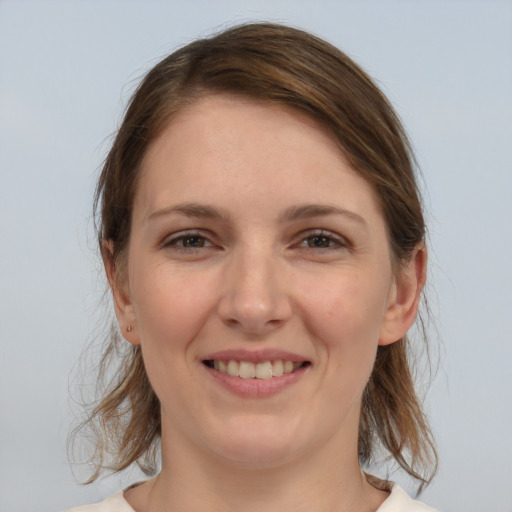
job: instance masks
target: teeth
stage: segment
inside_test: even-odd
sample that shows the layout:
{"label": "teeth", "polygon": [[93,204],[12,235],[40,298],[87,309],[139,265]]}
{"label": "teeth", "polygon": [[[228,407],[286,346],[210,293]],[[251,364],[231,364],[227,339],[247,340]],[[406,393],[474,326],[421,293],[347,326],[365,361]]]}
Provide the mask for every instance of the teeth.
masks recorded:
{"label": "teeth", "polygon": [[213,368],[222,373],[226,373],[231,376],[246,379],[259,379],[266,380],[274,377],[278,377],[284,374],[290,373],[302,366],[300,362],[295,363],[291,361],[284,361],[280,360],[272,361],[267,361],[255,364],[254,362],[230,360],[229,361],[215,360],[213,363]]}
{"label": "teeth", "polygon": [[235,377],[239,375],[239,365],[237,361],[231,360],[230,360],[227,365],[226,373],[227,373],[231,376]]}
{"label": "teeth", "polygon": [[255,377],[256,375],[256,367],[253,363],[242,361],[239,365],[239,376],[244,379],[251,379]]}
{"label": "teeth", "polygon": [[277,377],[277,376],[281,376],[283,373],[284,372],[283,363],[281,360],[276,360],[278,361],[274,361],[272,365],[272,374]]}
{"label": "teeth", "polygon": [[264,380],[272,378],[273,375],[272,370],[272,362],[268,361],[263,363],[258,363],[256,366],[256,378],[260,379],[264,379]]}

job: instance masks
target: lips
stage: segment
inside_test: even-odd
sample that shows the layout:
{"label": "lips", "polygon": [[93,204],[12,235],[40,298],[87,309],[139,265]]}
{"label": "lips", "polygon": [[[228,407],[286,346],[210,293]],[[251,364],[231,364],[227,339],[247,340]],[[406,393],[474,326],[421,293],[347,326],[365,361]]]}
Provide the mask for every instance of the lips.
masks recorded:
{"label": "lips", "polygon": [[311,361],[299,354],[276,349],[268,349],[256,351],[244,349],[235,350],[231,349],[205,355],[201,362],[213,378],[226,389],[240,396],[247,397],[269,397],[291,386],[303,377],[311,365]]}
{"label": "lips", "polygon": [[202,362],[207,366],[219,372],[234,377],[239,377],[243,379],[257,379],[266,380],[276,378],[286,374],[289,374],[305,366],[310,364],[306,361],[293,361],[289,359],[278,359],[256,362],[244,360],[228,359],[209,359]]}

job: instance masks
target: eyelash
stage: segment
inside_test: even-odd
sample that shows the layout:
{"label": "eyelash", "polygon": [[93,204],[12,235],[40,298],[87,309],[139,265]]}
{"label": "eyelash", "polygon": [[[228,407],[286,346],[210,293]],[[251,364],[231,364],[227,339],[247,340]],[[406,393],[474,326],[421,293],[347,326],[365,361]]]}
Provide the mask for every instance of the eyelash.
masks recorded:
{"label": "eyelash", "polygon": [[[300,234],[300,242],[292,246],[313,251],[329,251],[343,249],[349,247],[349,243],[343,238],[328,231],[319,229],[305,232]],[[163,242],[162,247],[184,252],[194,252],[206,248],[216,246],[209,239],[209,238],[200,232],[196,231],[185,232],[177,233]],[[308,244],[308,240],[315,239],[322,239],[328,246],[312,246],[303,244]],[[192,246],[181,245],[188,239],[195,239],[203,245],[196,246]]]}
{"label": "eyelash", "polygon": [[[208,238],[199,232],[195,231],[186,232],[178,233],[174,235],[170,238],[166,239],[162,245],[166,248],[172,248],[175,250],[183,251],[187,252],[196,251],[205,247],[211,247],[214,245],[208,239]],[[183,242],[188,239],[192,239],[194,238],[199,239],[203,244],[207,242],[207,245],[202,245],[198,247],[192,246],[179,245],[180,242]]]}
{"label": "eyelash", "polygon": [[[342,237],[336,235],[331,232],[323,230],[314,230],[301,235],[302,237],[299,246],[305,248],[309,250],[335,250],[349,247],[348,244]],[[309,240],[314,238],[326,240],[328,244],[334,243],[325,247],[321,246],[313,247],[308,245],[304,246],[303,244]]]}

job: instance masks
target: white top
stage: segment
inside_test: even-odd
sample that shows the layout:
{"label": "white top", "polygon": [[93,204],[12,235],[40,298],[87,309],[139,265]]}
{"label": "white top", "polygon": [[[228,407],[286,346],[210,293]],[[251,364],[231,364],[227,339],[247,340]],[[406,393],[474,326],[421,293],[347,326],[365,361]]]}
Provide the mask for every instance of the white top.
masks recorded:
{"label": "white top", "polygon": [[[424,504],[409,497],[406,492],[394,483],[389,496],[381,505],[376,512],[436,512],[436,510]],[[82,506],[68,510],[67,512],[135,512],[124,498],[123,491],[120,491],[109,497],[100,503],[91,505]]]}

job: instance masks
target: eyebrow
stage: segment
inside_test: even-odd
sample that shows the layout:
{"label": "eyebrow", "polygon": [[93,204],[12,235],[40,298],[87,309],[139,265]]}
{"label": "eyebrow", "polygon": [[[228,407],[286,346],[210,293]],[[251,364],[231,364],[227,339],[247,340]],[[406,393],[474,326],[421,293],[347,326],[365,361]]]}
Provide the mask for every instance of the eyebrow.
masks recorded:
{"label": "eyebrow", "polygon": [[[306,204],[289,207],[280,216],[280,220],[287,222],[317,217],[332,215],[342,215],[358,222],[365,226],[367,224],[363,217],[351,211],[336,206],[323,204]],[[212,206],[194,203],[183,203],[158,210],[152,213],[148,216],[148,220],[176,213],[187,217],[217,220],[225,222],[229,221],[230,215],[225,211]]]}
{"label": "eyebrow", "polygon": [[158,217],[169,215],[175,213],[188,217],[209,219],[225,221],[229,220],[229,216],[228,213],[212,206],[193,203],[183,203],[158,210],[150,214],[147,219],[151,220]]}
{"label": "eyebrow", "polygon": [[294,206],[285,210],[281,217],[285,221],[291,221],[331,215],[342,215],[358,222],[365,226],[368,225],[367,224],[364,218],[356,213],[333,205],[317,204],[306,204],[304,205]]}

